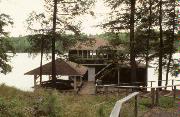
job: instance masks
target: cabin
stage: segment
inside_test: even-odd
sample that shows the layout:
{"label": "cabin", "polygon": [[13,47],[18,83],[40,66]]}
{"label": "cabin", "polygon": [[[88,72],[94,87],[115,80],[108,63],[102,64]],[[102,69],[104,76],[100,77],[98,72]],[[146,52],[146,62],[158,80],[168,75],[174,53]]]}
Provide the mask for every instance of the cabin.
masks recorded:
{"label": "cabin", "polygon": [[[147,79],[147,70],[144,64],[137,64],[137,70],[136,77],[137,77],[136,81],[132,82],[131,81],[131,71],[130,73],[131,67],[127,60],[123,62],[116,61],[115,63],[112,63],[112,58],[114,57],[114,53],[120,51],[125,51],[125,47],[121,46],[115,47],[110,46],[110,44],[108,40],[95,38],[90,38],[88,41],[76,43],[78,44],[69,50],[69,60],[81,65],[86,66],[88,70],[88,71],[85,77],[85,81],[94,82],[94,83],[98,80],[96,79],[101,79],[101,83],[106,84],[119,84],[117,85],[128,84],[128,86],[130,82],[131,86],[133,84],[146,85]],[[118,64],[118,68],[117,70],[117,66]]]}

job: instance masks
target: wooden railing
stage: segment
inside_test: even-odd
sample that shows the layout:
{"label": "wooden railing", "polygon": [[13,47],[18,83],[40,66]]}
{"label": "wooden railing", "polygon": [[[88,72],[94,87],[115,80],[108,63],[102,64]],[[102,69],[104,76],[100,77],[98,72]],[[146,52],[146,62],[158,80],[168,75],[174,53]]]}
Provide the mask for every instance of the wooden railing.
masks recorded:
{"label": "wooden railing", "polygon": [[126,102],[134,97],[135,97],[135,102],[134,113],[135,117],[137,117],[138,113],[137,100],[137,96],[139,93],[140,92],[135,92],[122,99],[116,102],[116,103],[110,115],[110,117],[120,117],[121,116],[120,113],[122,106],[122,104]]}
{"label": "wooden railing", "polygon": [[[151,83],[151,88],[153,84],[153,83],[161,81],[162,83],[164,81],[165,82],[167,81],[165,80],[159,80],[155,81],[147,81]],[[171,79],[167,80],[168,81],[173,81],[171,82],[172,84],[173,85],[174,85],[174,81],[180,81],[180,80]]]}
{"label": "wooden railing", "polygon": [[147,88],[151,89],[151,94],[152,106],[157,105],[159,105],[159,93],[160,89],[170,87],[172,87],[173,97],[173,102],[175,102],[176,96],[176,87],[179,86],[180,86],[180,84],[176,84],[178,85],[171,85],[163,86],[149,87],[134,86],[124,86],[110,85],[96,85],[96,91],[97,93],[97,88],[99,87],[103,87],[103,88],[107,90],[105,91],[108,91],[108,87],[118,88],[131,89],[149,89]]}
{"label": "wooden railing", "polygon": [[107,65],[99,71],[95,76],[96,77],[99,75],[106,69],[111,65],[112,65],[112,63]]}

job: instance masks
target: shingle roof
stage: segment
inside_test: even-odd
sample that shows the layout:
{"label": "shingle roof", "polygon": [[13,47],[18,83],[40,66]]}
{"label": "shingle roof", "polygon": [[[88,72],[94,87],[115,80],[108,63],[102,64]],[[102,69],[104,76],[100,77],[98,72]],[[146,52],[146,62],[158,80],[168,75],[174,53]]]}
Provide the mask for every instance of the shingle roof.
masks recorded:
{"label": "shingle roof", "polygon": [[[87,68],[84,66],[77,64],[73,62],[67,61],[60,59],[56,59],[55,64],[56,62],[56,73],[57,75],[68,76],[82,76],[87,72]],[[52,73],[52,63],[50,62],[42,66],[42,75],[51,75]],[[24,74],[27,75],[39,75],[40,73],[40,67],[37,68],[32,70]]]}
{"label": "shingle roof", "polygon": [[[100,48],[101,47],[107,46],[111,46],[112,48],[112,46],[108,40],[107,39],[95,38],[89,38],[88,40],[80,42],[79,42],[73,47],[69,49],[72,50],[96,50]],[[123,45],[121,45],[119,46],[113,47],[113,49],[118,50],[124,50],[125,49]]]}
{"label": "shingle roof", "polygon": [[104,39],[91,38],[87,40],[82,42],[79,42],[73,47],[70,49],[76,49],[79,50],[77,49],[83,50],[81,49],[86,50],[97,50],[99,47],[104,46],[108,46],[109,44],[109,42],[108,41]]}

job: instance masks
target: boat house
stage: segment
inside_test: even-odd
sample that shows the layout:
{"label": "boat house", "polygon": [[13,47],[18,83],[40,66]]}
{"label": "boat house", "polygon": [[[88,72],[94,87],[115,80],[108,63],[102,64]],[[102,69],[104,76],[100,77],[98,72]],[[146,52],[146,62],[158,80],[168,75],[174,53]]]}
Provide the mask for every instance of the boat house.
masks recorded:
{"label": "boat house", "polygon": [[[110,46],[110,44],[108,40],[102,39],[92,38],[87,41],[79,43],[75,46],[69,50],[69,60],[77,63],[87,67],[88,71],[88,72],[85,79],[87,80],[85,81],[93,82],[95,83],[97,79],[101,79],[103,84],[116,84],[120,85],[124,84],[129,83],[132,85],[131,78],[131,68],[128,62],[130,60],[125,60],[124,62],[116,61],[117,62],[112,61],[114,54],[115,53],[119,51],[125,51],[125,47],[121,46],[115,47]],[[141,64],[137,64],[137,78],[135,82],[140,84],[141,85],[146,85],[147,79],[147,73],[145,65]],[[106,48],[107,49],[102,49],[102,48]],[[118,68],[117,66],[118,64]]]}
{"label": "boat house", "polygon": [[[123,46],[114,47],[110,46],[110,44],[107,40],[94,38],[91,38],[86,41],[77,43],[75,46],[69,49],[68,56],[67,60],[57,59],[56,62],[56,75],[64,76],[68,76],[70,80],[64,81],[58,79],[56,83],[60,85],[55,87],[61,87],[61,89],[67,89],[66,85],[67,86],[71,86],[69,84],[73,83],[73,87],[72,88],[77,91],[78,87],[80,87],[84,84],[85,85],[89,83],[95,86],[95,85],[99,80],[100,82],[97,83],[105,84],[126,85],[134,85],[136,84],[145,86],[147,81],[147,73],[145,65],[141,64],[137,64],[137,70],[136,74],[137,79],[134,79],[136,80],[132,82],[131,77],[131,67],[129,64],[129,60],[126,60],[122,61],[119,59],[115,61],[111,59],[114,58],[114,53],[118,52],[119,51],[124,51],[125,48]],[[48,75],[50,80],[46,81],[40,81],[41,86],[45,86],[48,85],[52,87],[50,83],[51,83],[51,72],[52,68],[51,67],[52,63],[51,62],[42,66],[42,75]],[[24,74],[27,75],[34,75],[34,86],[37,86],[38,84],[37,82],[40,77],[40,67],[37,68],[26,73]]]}

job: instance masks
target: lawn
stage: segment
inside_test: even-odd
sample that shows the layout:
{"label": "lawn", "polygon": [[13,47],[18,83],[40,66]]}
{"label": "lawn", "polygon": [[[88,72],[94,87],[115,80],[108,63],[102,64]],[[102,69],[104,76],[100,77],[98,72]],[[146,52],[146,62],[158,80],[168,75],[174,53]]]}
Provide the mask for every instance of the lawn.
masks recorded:
{"label": "lawn", "polygon": [[[49,90],[39,89],[33,92],[24,92],[12,87],[4,86],[6,85],[1,85],[0,88],[0,117],[55,117],[108,117],[116,101],[124,97],[124,96],[116,94],[100,95],[79,95],[71,93],[61,93],[55,90]],[[177,104],[173,105],[172,100],[171,98],[163,97],[162,96],[160,100],[160,104],[159,108],[165,111],[168,111],[173,112],[179,109]],[[138,106],[138,110],[139,116],[143,116],[144,114],[152,109],[151,104],[151,100],[147,98],[143,98],[139,97]],[[123,107],[121,113],[124,117],[133,117],[134,115],[133,111],[134,107],[134,99],[131,99],[130,101],[123,105]]]}

